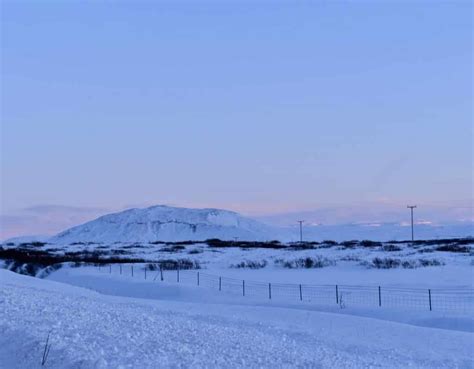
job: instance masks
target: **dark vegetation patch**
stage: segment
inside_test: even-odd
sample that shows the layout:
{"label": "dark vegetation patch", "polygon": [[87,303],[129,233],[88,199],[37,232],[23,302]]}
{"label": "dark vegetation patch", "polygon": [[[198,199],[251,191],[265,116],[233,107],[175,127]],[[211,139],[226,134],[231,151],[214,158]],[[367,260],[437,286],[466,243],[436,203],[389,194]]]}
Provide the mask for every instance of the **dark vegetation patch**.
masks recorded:
{"label": "dark vegetation patch", "polygon": [[189,240],[187,241],[177,241],[173,242],[169,241],[157,241],[149,242],[149,244],[158,245],[191,245],[200,243],[204,243],[201,241],[197,241]]}
{"label": "dark vegetation patch", "polygon": [[395,258],[380,258],[376,257],[370,262],[362,262],[361,264],[369,268],[384,269],[402,268],[407,269],[412,269],[420,267],[437,266],[444,265],[444,262],[436,259],[415,259],[403,260]]}
{"label": "dark vegetation patch", "polygon": [[361,260],[358,256],[354,255],[346,255],[339,259],[339,260],[344,261],[355,261],[359,262]]}
{"label": "dark vegetation patch", "polygon": [[431,253],[435,251],[435,249],[431,248],[424,248],[420,249],[416,252],[421,253]]}
{"label": "dark vegetation patch", "polygon": [[127,250],[119,249],[115,249],[110,251],[110,253],[113,255],[129,255],[133,253]]}
{"label": "dark vegetation patch", "polygon": [[184,270],[197,269],[201,269],[200,263],[198,261],[189,259],[163,259],[165,260],[160,260],[154,263],[147,264],[147,269],[153,271],[162,269],[163,270],[179,270],[177,269]]}
{"label": "dark vegetation patch", "polygon": [[189,251],[188,254],[198,254],[203,253],[203,250],[197,249],[193,249]]}
{"label": "dark vegetation patch", "polygon": [[436,247],[436,251],[441,251],[459,253],[468,253],[471,251],[471,247],[457,244],[447,244],[449,245],[445,245]]}
{"label": "dark vegetation patch", "polygon": [[382,246],[381,250],[387,252],[393,252],[402,251],[402,248],[396,245],[391,244],[387,244]]}
{"label": "dark vegetation patch", "polygon": [[181,244],[177,244],[169,247],[164,247],[159,250],[161,252],[167,252],[171,253],[175,252],[179,252],[185,249],[185,246]]}
{"label": "dark vegetation patch", "polygon": [[374,247],[379,247],[383,245],[382,242],[367,240],[363,240],[361,241],[360,241],[359,245],[363,247],[369,247],[367,248]]}
{"label": "dark vegetation patch", "polygon": [[211,247],[219,248],[234,247],[247,248],[245,249],[255,248],[276,249],[280,249],[287,248],[287,246],[283,244],[276,240],[272,241],[263,242],[253,241],[225,241],[218,239],[209,239],[204,242]]}
{"label": "dark vegetation patch", "polygon": [[34,241],[36,242],[28,242],[20,243],[19,247],[27,248],[30,247],[41,247],[47,244],[48,243],[42,242]]}
{"label": "dark vegetation patch", "polygon": [[395,241],[391,241],[388,243],[399,244],[411,244],[421,246],[426,246],[449,245],[458,245],[460,246],[474,244],[474,237],[467,237],[465,238],[460,238],[440,239],[420,240],[410,241],[412,240]]}
{"label": "dark vegetation patch", "polygon": [[359,242],[358,240],[347,240],[349,241],[344,241],[339,244],[341,247],[342,245],[342,249],[349,248],[349,249],[354,248],[358,246]]}
{"label": "dark vegetation patch", "polygon": [[259,269],[263,268],[267,266],[267,260],[257,261],[244,260],[246,261],[242,261],[239,263],[230,265],[231,268],[246,269],[244,268],[253,269]]}
{"label": "dark vegetation patch", "polygon": [[296,250],[294,251],[302,250],[315,249],[317,244],[310,242],[298,242],[300,243],[295,243],[289,244],[291,245],[286,248],[289,250]]}
{"label": "dark vegetation patch", "polygon": [[121,249],[137,249],[150,248],[150,246],[146,246],[141,244],[132,244],[130,245],[126,245],[121,247]]}
{"label": "dark vegetation patch", "polygon": [[35,250],[22,248],[10,249],[5,249],[0,246],[0,259],[5,260],[10,270],[15,271],[19,273],[31,275],[36,275],[39,270],[58,264],[70,262],[71,263],[85,263],[93,265],[97,265],[113,263],[140,263],[147,262],[146,260],[137,258],[122,258],[113,256],[103,251],[81,251],[67,252],[63,254],[55,254],[42,250]]}
{"label": "dark vegetation patch", "polygon": [[275,259],[275,264],[283,266],[285,268],[295,269],[296,268],[321,268],[329,266],[335,265],[335,261],[326,258],[321,256],[315,257],[309,257],[289,260],[279,259]]}

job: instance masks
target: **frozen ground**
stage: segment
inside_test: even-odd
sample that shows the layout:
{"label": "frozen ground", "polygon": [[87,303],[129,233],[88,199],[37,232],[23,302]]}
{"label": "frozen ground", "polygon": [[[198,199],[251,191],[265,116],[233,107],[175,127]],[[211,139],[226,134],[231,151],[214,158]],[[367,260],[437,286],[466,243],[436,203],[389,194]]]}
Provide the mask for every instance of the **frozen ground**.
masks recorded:
{"label": "frozen ground", "polygon": [[1,288],[0,293],[0,368],[39,368],[46,337],[51,332],[51,350],[45,368],[283,368],[473,368],[473,333],[458,329],[473,326],[471,317],[441,315],[431,312],[423,312],[398,314],[394,312],[377,313],[371,310],[319,311],[314,308],[273,303],[259,303],[230,296],[217,296],[194,287],[154,282],[96,273],[86,268],[65,268],[51,274],[49,278],[79,285],[89,285],[97,291],[52,281],[24,276],[0,269]]}

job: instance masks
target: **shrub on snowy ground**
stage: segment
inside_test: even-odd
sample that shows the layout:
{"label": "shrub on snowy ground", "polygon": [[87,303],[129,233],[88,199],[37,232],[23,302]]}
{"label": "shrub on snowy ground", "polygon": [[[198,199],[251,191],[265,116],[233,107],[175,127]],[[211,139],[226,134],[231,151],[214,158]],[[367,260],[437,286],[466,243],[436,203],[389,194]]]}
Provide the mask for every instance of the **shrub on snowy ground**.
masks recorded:
{"label": "shrub on snowy ground", "polygon": [[418,259],[419,264],[423,267],[432,266],[439,266],[444,265],[446,264],[442,261],[435,259]]}
{"label": "shrub on snowy ground", "polygon": [[382,246],[382,243],[377,241],[366,240],[362,240],[359,244],[360,246],[365,247],[375,247]]}
{"label": "shrub on snowy ground", "polygon": [[252,261],[246,260],[239,263],[230,265],[231,268],[243,268],[256,269],[260,269],[266,267],[267,263],[267,261],[266,260],[258,261]]}
{"label": "shrub on snowy ground", "polygon": [[162,252],[168,252],[172,253],[175,252],[179,252],[185,249],[185,246],[181,245],[174,245],[170,247],[165,247],[159,250]]}
{"label": "shrub on snowy ground", "polygon": [[33,242],[22,243],[18,246],[23,247],[41,247],[47,244],[48,243],[35,241]]}
{"label": "shrub on snowy ground", "polygon": [[348,241],[345,241],[340,243],[340,245],[344,248],[352,248],[356,247],[359,243],[359,241],[357,240],[352,240]]}
{"label": "shrub on snowy ground", "polygon": [[333,246],[338,245],[338,242],[337,242],[333,240],[324,240],[322,243],[322,244],[329,245]]}
{"label": "shrub on snowy ground", "polygon": [[161,269],[166,270],[175,270],[179,269],[183,270],[196,269],[201,269],[199,262],[195,260],[185,259],[163,259],[165,260],[160,260],[155,263],[151,263],[147,265],[147,269],[153,271]]}
{"label": "shrub on snowy ground", "polygon": [[382,258],[376,257],[370,262],[365,261],[360,264],[369,268],[384,269],[389,269],[401,267],[405,269],[412,269],[420,267],[437,266],[444,265],[444,262],[436,259],[417,259],[404,260],[392,258]]}
{"label": "shrub on snowy ground", "polygon": [[311,242],[305,242],[301,243],[298,243],[292,244],[287,248],[290,250],[301,250],[314,249],[315,247],[313,243]]}
{"label": "shrub on snowy ground", "polygon": [[292,269],[297,268],[321,268],[329,266],[335,265],[335,261],[326,258],[321,256],[315,257],[309,257],[290,260],[278,259],[275,260],[275,264],[284,266],[283,267]]}
{"label": "shrub on snowy ground", "polygon": [[403,249],[400,247],[392,244],[389,244],[382,246],[382,251],[391,252],[401,251]]}
{"label": "shrub on snowy ground", "polygon": [[340,260],[343,261],[359,261],[361,260],[358,256],[354,255],[348,255],[341,257]]}
{"label": "shrub on snowy ground", "polygon": [[209,246],[217,248],[232,247],[238,247],[247,249],[252,248],[280,249],[286,248],[287,246],[282,244],[278,241],[274,240],[274,241],[267,242],[249,241],[229,241],[217,239],[209,239],[204,242]]}
{"label": "shrub on snowy ground", "polygon": [[461,246],[453,244],[449,244],[451,245],[446,245],[440,246],[435,249],[438,251],[442,251],[460,253],[469,253],[471,249],[469,246]]}
{"label": "shrub on snowy ground", "polygon": [[435,249],[429,248],[422,248],[424,249],[420,249],[419,248],[418,253],[431,253],[435,251]]}
{"label": "shrub on snowy ground", "polygon": [[203,253],[203,251],[199,249],[195,249],[191,250],[187,253],[190,254],[198,254]]}

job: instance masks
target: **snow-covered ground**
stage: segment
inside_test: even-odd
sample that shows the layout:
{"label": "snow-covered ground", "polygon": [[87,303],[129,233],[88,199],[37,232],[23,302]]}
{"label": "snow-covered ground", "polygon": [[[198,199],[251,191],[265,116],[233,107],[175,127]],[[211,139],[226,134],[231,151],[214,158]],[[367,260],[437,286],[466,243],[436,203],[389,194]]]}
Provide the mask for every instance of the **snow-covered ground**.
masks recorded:
{"label": "snow-covered ground", "polygon": [[[0,293],[0,368],[39,368],[46,339],[50,331],[51,348],[45,368],[52,368],[275,368],[409,368],[473,368],[473,347],[472,318],[468,316],[455,316],[431,312],[407,312],[345,309],[322,309],[306,305],[294,305],[275,302],[259,302],[183,285],[165,283],[97,272],[96,268],[64,268],[50,275],[48,279],[55,279],[63,283],[20,275],[0,269],[1,288]],[[87,285],[90,289],[70,285]]]}

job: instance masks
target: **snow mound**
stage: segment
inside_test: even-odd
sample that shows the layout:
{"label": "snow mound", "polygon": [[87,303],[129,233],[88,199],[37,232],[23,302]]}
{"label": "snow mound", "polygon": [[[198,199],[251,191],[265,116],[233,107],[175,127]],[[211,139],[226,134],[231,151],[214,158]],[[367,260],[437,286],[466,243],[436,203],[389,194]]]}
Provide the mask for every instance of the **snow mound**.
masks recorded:
{"label": "snow mound", "polygon": [[154,206],[143,209],[131,209],[117,213],[109,214],[81,225],[66,230],[51,238],[49,242],[58,243],[87,242],[136,242],[202,240],[217,238],[224,240],[230,240],[234,239],[260,241],[273,239],[277,238],[277,229],[249,218],[244,217],[234,212],[216,209],[198,209],[180,208],[165,206]]}

